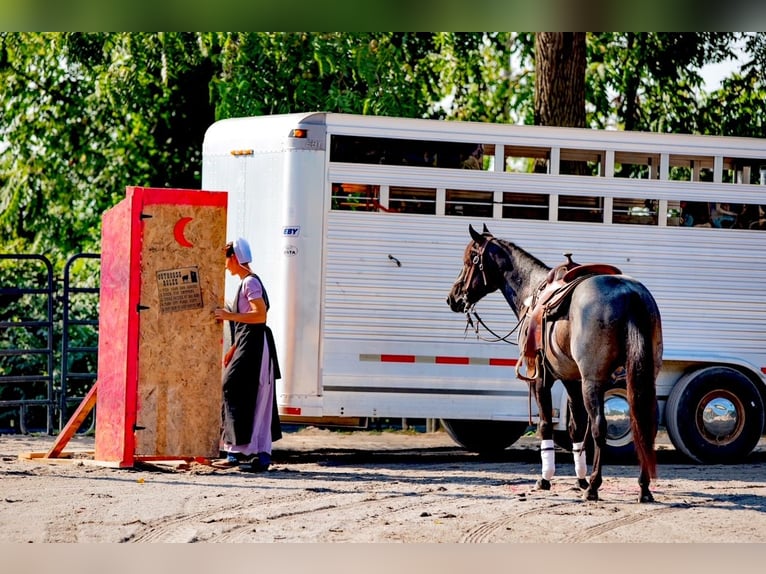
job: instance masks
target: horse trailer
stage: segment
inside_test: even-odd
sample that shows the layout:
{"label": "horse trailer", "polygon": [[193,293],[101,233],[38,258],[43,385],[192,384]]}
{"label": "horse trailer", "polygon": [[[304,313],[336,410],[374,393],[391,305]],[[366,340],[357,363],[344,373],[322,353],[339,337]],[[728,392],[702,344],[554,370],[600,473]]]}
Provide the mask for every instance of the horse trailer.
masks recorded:
{"label": "horse trailer", "polygon": [[[509,447],[538,415],[525,383],[514,375],[520,350],[512,344],[517,320],[499,292],[485,298],[478,307],[481,325],[449,310],[445,299],[461,264],[469,227],[488,225],[497,236],[513,242],[553,267],[569,252],[579,262],[610,263],[648,286],[661,310],[664,343],[663,366],[657,381],[658,416],[676,448],[695,461],[716,463],[741,460],[753,450],[763,434],[766,387],[766,257],[766,140],[762,139],[493,124],[326,113],[305,113],[221,120],[209,127],[203,145],[202,189],[228,191],[228,238],[246,237],[254,250],[253,268],[264,281],[272,303],[268,319],[275,335],[282,375],[277,388],[280,414],[298,421],[383,417],[440,419],[454,440],[470,450],[490,452]],[[618,376],[607,393],[608,445],[612,453],[632,449],[624,383]],[[567,397],[560,382],[554,386],[554,422],[560,445],[566,445]],[[232,297],[236,278],[227,278],[227,297]],[[734,214],[722,225],[721,212]]]}

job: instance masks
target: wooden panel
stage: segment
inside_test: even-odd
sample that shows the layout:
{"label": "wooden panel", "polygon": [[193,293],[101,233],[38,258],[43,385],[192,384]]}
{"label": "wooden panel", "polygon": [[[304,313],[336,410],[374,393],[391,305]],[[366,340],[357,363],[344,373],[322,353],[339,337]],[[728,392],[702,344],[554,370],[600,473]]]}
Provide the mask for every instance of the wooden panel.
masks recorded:
{"label": "wooden panel", "polygon": [[135,211],[140,211],[139,198],[129,194],[127,198],[103,214],[102,221],[101,270],[99,312],[98,378],[99,390],[97,398],[95,456],[97,460],[112,462],[120,466],[133,466],[134,439],[132,430],[135,420],[138,315],[136,309],[140,276],[130,271],[138,266],[140,239],[133,215]]}
{"label": "wooden panel", "polygon": [[223,305],[225,272],[222,248],[225,243],[227,194],[192,190],[128,188],[126,199],[104,215],[102,235],[102,279],[99,330],[99,387],[96,416],[96,460],[130,467],[138,456],[173,457],[211,457],[217,455],[220,429],[222,326],[214,321],[213,308]]}

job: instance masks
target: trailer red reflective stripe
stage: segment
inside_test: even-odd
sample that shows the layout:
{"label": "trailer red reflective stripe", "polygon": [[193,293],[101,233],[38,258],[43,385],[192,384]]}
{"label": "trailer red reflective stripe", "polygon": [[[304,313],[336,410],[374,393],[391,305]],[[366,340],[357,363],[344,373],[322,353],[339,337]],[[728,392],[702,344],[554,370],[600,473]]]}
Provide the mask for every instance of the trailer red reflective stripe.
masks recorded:
{"label": "trailer red reflective stripe", "polygon": [[395,355],[381,354],[380,357],[381,362],[393,362],[414,363],[417,358],[413,355]]}
{"label": "trailer red reflective stripe", "polygon": [[765,375],[766,373],[766,367],[762,367],[761,370]]}
{"label": "trailer red reflective stripe", "polygon": [[517,363],[516,359],[492,358],[489,361],[490,366],[504,366],[515,367]]}
{"label": "trailer red reflective stripe", "polygon": [[359,360],[365,362],[408,363],[456,365],[492,366],[511,367],[515,367],[517,363],[517,359],[507,358],[488,358],[457,356],[431,356],[409,355],[385,354],[363,354],[359,354]]}

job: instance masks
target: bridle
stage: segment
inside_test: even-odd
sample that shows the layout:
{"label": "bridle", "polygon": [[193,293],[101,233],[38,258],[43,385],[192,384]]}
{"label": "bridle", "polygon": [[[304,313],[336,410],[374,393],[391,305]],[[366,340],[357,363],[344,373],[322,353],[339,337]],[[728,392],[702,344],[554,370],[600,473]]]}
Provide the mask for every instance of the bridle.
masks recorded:
{"label": "bridle", "polygon": [[[467,287],[470,285],[477,267],[481,274],[485,286],[488,286],[484,265],[484,253],[487,246],[492,242],[496,241],[494,237],[490,237],[483,244],[479,245],[474,242],[469,253],[471,264],[465,277],[461,282],[461,293],[466,319],[466,325],[464,333],[468,332],[469,327],[473,329],[478,339],[489,342],[497,342],[501,341],[518,346],[518,342],[508,339],[521,326],[521,317],[515,327],[503,336],[499,335],[487,325],[478,314],[475,309],[475,303],[469,304],[468,300]],[[494,339],[482,337],[479,332],[480,325],[494,337]]]}
{"label": "bridle", "polygon": [[[474,242],[469,253],[471,257],[471,266],[461,284],[461,291],[466,319],[466,325],[464,333],[468,332],[469,327],[472,327],[478,339],[488,342],[503,342],[518,346],[518,342],[508,338],[519,329],[526,318],[529,306],[525,305],[523,310],[519,315],[517,323],[506,335],[500,336],[487,326],[475,310],[475,304],[468,304],[467,288],[470,284],[477,266],[481,273],[484,285],[488,286],[484,265],[484,253],[488,244],[496,241],[494,237],[490,237],[483,244],[479,246]],[[518,361],[516,371],[516,376],[528,382],[528,417],[529,427],[533,427],[532,412],[532,406],[533,380],[525,377],[520,377],[519,367],[522,360]],[[480,325],[492,335],[494,339],[482,337],[479,332]],[[475,325],[471,315],[476,319]],[[461,272],[461,277],[465,268],[464,262],[464,268]]]}

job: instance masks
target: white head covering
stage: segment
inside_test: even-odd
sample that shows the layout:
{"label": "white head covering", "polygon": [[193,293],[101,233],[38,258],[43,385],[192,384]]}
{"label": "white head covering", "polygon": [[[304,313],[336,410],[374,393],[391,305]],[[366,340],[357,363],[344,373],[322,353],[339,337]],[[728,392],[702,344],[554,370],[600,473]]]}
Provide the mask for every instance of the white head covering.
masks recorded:
{"label": "white head covering", "polygon": [[235,254],[240,264],[244,264],[248,263],[252,261],[251,252],[250,246],[246,239],[240,237],[233,241],[232,247]]}

